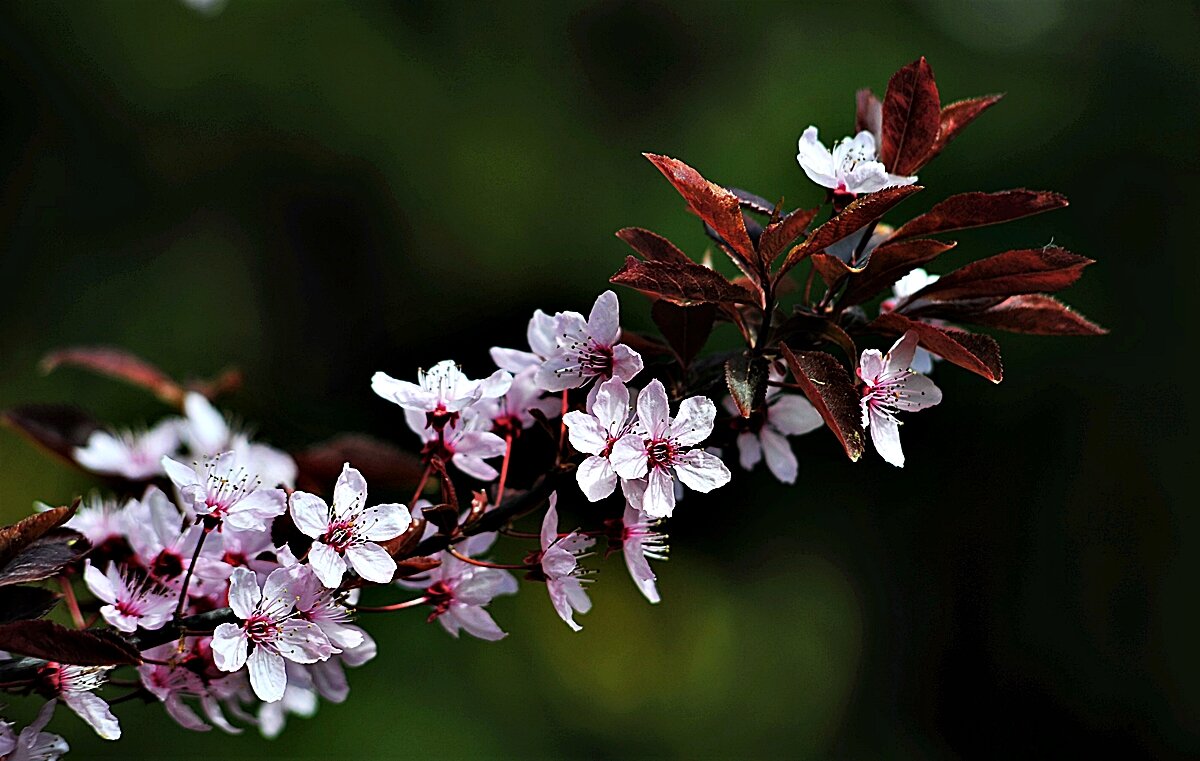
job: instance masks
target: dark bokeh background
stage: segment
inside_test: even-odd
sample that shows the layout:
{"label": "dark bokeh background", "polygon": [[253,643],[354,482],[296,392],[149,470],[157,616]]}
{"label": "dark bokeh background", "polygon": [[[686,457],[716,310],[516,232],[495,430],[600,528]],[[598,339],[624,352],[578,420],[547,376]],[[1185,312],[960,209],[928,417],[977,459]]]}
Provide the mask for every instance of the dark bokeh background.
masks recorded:
{"label": "dark bokeh background", "polygon": [[[537,588],[492,606],[510,638],[498,644],[452,640],[417,614],[371,621],[382,655],[352,677],[351,701],[292,724],[279,741],[186,733],[153,707],[121,706],[126,740],[106,746],[65,711],[54,722],[84,757],[616,757],[943,758],[1108,751],[1124,758],[1200,754],[1200,694],[1196,585],[1195,394],[1185,379],[1195,347],[1198,23],[1193,3],[1037,2],[777,3],[330,4],[232,0],[214,13],[171,2],[7,3],[0,7],[0,242],[0,404],[72,400],[127,425],[164,413],[143,394],[69,370],[39,378],[37,358],[61,344],[122,344],[184,377],[240,365],[248,386],[225,404],[284,447],[358,429],[412,443],[399,414],[368,391],[374,369],[401,375],[450,355],[481,371],[489,344],[518,344],[531,309],[585,309],[625,255],[616,228],[648,226],[699,254],[706,242],[672,190],[638,154],[647,149],[681,157],[714,179],[800,204],[820,198],[793,161],[796,137],[811,122],[829,139],[850,130],[855,87],[883,88],[892,70],[924,53],[936,70],[944,101],[1001,90],[1009,95],[922,174],[921,206],[963,190],[1025,186],[1065,191],[1072,207],[997,230],[961,233],[959,260],[1051,241],[1100,260],[1066,298],[1113,331],[1104,339],[1003,338],[1008,378],[999,387],[946,366],[936,372],[947,401],[904,428],[910,466],[899,472],[872,456],[852,467],[824,431],[798,441],[802,485],[786,490],[760,473],[680,508],[657,609],[643,602],[616,563],[606,564],[582,635],[567,631]],[[37,499],[63,503],[89,483],[0,432],[0,515],[15,520]],[[627,324],[648,325],[644,300],[623,293]],[[20,703],[5,712],[24,721],[33,707]]]}

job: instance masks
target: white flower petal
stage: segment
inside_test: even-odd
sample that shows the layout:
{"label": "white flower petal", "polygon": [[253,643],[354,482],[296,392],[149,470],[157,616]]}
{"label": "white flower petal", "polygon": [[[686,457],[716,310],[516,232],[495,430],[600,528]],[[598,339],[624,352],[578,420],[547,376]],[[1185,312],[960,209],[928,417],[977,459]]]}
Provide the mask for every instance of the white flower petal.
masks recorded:
{"label": "white flower petal", "polygon": [[638,434],[626,434],[614,444],[608,459],[614,471],[623,479],[637,479],[647,475],[648,463],[645,441]]}
{"label": "white flower petal", "polygon": [[663,518],[671,516],[675,505],[674,480],[664,468],[656,468],[649,473],[647,481],[647,487],[643,496],[641,509],[648,516],[654,518]]}
{"label": "white flower petal", "polygon": [[260,646],[255,649],[249,656],[247,661],[251,685],[254,692],[262,701],[270,703],[278,701],[283,697],[287,681],[284,659],[279,655],[275,654]]}
{"label": "white flower petal", "polygon": [[684,446],[693,446],[701,443],[712,433],[716,412],[715,404],[709,399],[701,396],[694,396],[684,400],[680,405],[677,415],[669,427],[668,436]]}
{"label": "white flower petal", "polygon": [[674,463],[676,474],[682,483],[693,490],[705,493],[728,483],[732,474],[719,458],[703,450],[691,450],[675,457]]}
{"label": "white flower petal", "polygon": [[65,704],[96,731],[101,738],[107,740],[118,740],[121,736],[122,732],[118,721],[112,713],[107,703],[100,697],[91,692],[77,691],[65,692],[62,697]]}
{"label": "white flower petal", "polygon": [[329,507],[320,497],[303,491],[298,491],[291,494],[290,507],[290,514],[294,524],[304,534],[312,538],[316,538],[327,532],[329,525]]}
{"label": "white flower petal", "polygon": [[245,567],[238,567],[233,570],[230,577],[230,586],[228,595],[230,607],[240,619],[245,620],[251,616],[261,600],[261,593],[255,572]]}
{"label": "white flower petal", "polygon": [[[765,427],[760,433],[761,443],[768,469],[777,479],[786,484],[794,484],[798,473],[798,462],[785,436],[769,428]],[[680,477],[683,481],[682,471]]]}
{"label": "white flower petal", "polygon": [[577,481],[581,489],[589,501],[595,502],[609,496],[616,489],[617,477],[608,459],[597,456],[589,456],[577,468]]}
{"label": "white flower petal", "polygon": [[639,394],[637,400],[638,419],[648,432],[651,439],[658,439],[664,436],[670,426],[670,413],[668,399],[664,388],[661,382],[655,378]]}
{"label": "white flower petal", "polygon": [[579,452],[592,455],[599,455],[608,445],[608,432],[597,418],[582,411],[575,410],[567,413],[563,419],[568,429],[568,438],[572,446]]}
{"label": "white flower petal", "polygon": [[780,394],[768,400],[768,425],[783,434],[789,436],[806,434],[822,426],[824,421],[813,405],[803,396],[796,394]]}
{"label": "white flower petal", "polygon": [[365,509],[355,524],[360,527],[358,533],[362,538],[372,541],[384,541],[395,538],[406,531],[411,523],[411,517],[405,504],[388,503]]}
{"label": "white flower petal", "polygon": [[870,414],[870,429],[873,442],[878,453],[889,463],[898,467],[904,467],[904,456],[901,446],[897,422],[894,417],[873,411]]}
{"label": "white flower petal", "polygon": [[360,545],[351,546],[346,552],[347,558],[358,575],[367,580],[378,583],[390,583],[396,571],[397,566],[395,560],[381,547],[371,541]]}
{"label": "white flower petal", "polygon": [[330,545],[318,541],[314,542],[309,553],[308,561],[313,571],[324,587],[331,589],[335,589],[340,585],[346,569],[346,560]]}
{"label": "white flower petal", "polygon": [[345,518],[360,511],[365,507],[367,496],[367,484],[365,479],[357,469],[350,467],[349,463],[345,463],[335,485],[333,497],[333,506],[336,517]]}
{"label": "white flower petal", "polygon": [[215,629],[211,644],[212,651],[215,664],[219,670],[232,673],[238,671],[246,662],[248,646],[247,640],[241,627],[230,623],[225,623],[220,625]]}

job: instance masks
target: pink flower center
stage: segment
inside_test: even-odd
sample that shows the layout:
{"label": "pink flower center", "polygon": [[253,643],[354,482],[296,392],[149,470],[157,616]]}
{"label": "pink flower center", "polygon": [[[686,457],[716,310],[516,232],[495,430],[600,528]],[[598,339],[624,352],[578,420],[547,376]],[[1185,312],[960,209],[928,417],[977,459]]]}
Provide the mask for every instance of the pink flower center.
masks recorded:
{"label": "pink flower center", "polygon": [[353,542],[354,536],[354,525],[353,521],[347,520],[344,520],[331,523],[326,533],[322,538],[324,542],[339,552],[344,552],[349,545]]}
{"label": "pink flower center", "polygon": [[279,632],[279,628],[275,621],[263,615],[255,615],[246,621],[245,628],[246,634],[251,641],[257,643],[263,643],[274,639]]}
{"label": "pink flower center", "polygon": [[651,441],[647,447],[648,458],[650,466],[663,468],[668,467],[672,463],[675,453],[675,448],[669,440],[662,439]]}

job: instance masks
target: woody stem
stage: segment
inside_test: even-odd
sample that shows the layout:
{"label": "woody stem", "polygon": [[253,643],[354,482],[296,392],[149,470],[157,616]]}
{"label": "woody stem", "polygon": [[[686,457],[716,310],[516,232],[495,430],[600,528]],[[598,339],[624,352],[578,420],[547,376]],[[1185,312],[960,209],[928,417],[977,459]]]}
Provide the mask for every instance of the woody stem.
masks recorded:
{"label": "woody stem", "polygon": [[64,576],[60,576],[59,580],[62,591],[73,621],[77,629],[83,629],[88,628],[79,607],[77,599],[70,581]]}
{"label": "woody stem", "polygon": [[179,599],[175,613],[175,618],[177,619],[182,617],[187,604],[187,594],[189,585],[200,554],[205,541],[210,531],[207,525],[205,526],[198,540],[181,586]]}
{"label": "woody stem", "polygon": [[504,458],[502,464],[494,503],[498,504],[502,501],[512,450],[513,434],[510,430],[506,435],[505,439],[506,447]]}
{"label": "woody stem", "polygon": [[422,475],[415,490],[412,498],[409,503],[410,507],[415,504],[420,497],[428,480],[432,470],[432,463],[426,465]]}
{"label": "woody stem", "polygon": [[487,568],[506,570],[523,570],[530,567],[524,564],[501,564],[484,561],[469,557],[460,553],[451,546],[446,551],[455,558],[461,561],[469,564]]}

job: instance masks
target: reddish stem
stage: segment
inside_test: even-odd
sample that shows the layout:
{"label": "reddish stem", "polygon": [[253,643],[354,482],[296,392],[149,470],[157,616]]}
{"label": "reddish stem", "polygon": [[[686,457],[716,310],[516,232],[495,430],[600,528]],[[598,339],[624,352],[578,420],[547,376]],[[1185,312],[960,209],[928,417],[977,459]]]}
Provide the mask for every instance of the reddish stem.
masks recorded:
{"label": "reddish stem", "polygon": [[503,498],[505,485],[512,451],[513,435],[511,430],[505,435],[506,449],[500,473],[496,495],[494,503],[499,505]]}
{"label": "reddish stem", "polygon": [[409,504],[410,508],[414,505],[421,496],[432,470],[432,463],[426,465],[412,498]]}
{"label": "reddish stem", "polygon": [[64,576],[60,576],[59,581],[66,603],[71,615],[73,622],[77,629],[86,629],[87,625],[83,618],[72,586],[69,580]]}
{"label": "reddish stem", "polygon": [[430,598],[426,596],[425,596],[403,602],[385,606],[357,606],[353,609],[357,612],[387,612],[416,607],[426,603]]}
{"label": "reddish stem", "polygon": [[504,570],[524,570],[530,567],[525,564],[499,564],[475,559],[460,553],[452,547],[448,547],[446,551],[454,557],[464,562],[481,567]]}

